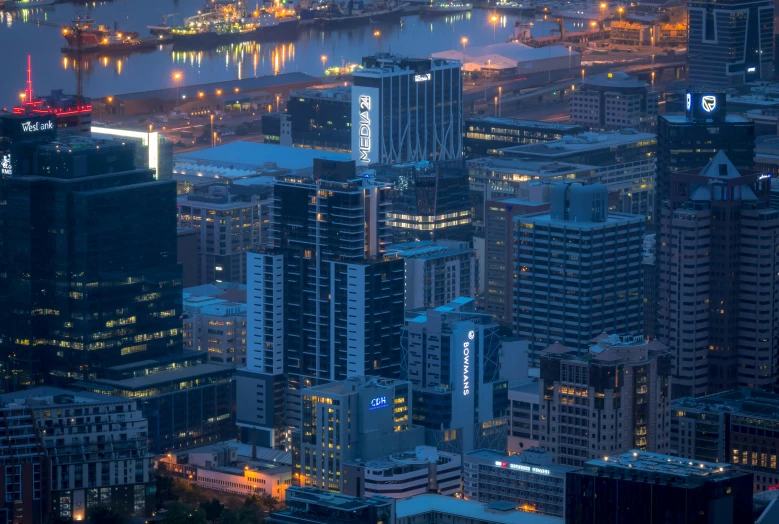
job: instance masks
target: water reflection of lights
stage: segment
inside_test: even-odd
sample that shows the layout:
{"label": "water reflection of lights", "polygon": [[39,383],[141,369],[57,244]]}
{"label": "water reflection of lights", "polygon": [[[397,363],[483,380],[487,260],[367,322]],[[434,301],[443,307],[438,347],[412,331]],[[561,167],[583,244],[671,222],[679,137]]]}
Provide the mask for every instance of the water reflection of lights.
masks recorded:
{"label": "water reflection of lights", "polygon": [[281,72],[295,59],[295,43],[290,43],[264,46],[258,42],[246,42],[221,46],[212,51],[173,51],[171,55],[172,61],[176,64],[188,63],[192,66],[200,67],[205,54],[205,58],[224,56],[225,69],[228,69],[231,65],[236,67],[238,78],[244,78],[245,61],[250,57],[252,62],[252,72],[255,77],[258,73],[258,66],[270,63],[274,74]]}

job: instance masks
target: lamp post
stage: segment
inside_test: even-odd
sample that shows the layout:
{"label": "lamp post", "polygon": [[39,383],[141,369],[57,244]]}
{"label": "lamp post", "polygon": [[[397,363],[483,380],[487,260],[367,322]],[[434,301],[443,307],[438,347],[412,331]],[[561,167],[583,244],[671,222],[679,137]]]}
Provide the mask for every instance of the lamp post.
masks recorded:
{"label": "lamp post", "polygon": [[499,20],[499,17],[494,14],[490,16],[490,21],[493,25],[493,43],[495,46],[496,42],[496,26]]}
{"label": "lamp post", "polygon": [[502,108],[502,86],[499,86],[498,89],[498,106],[497,104],[498,110],[498,115],[496,116],[500,117],[501,116]]}
{"label": "lamp post", "polygon": [[183,75],[179,72],[174,72],[173,77],[176,87],[176,107],[178,107],[179,103],[179,83]]}
{"label": "lamp post", "polygon": [[325,65],[327,58],[327,56],[322,54],[321,59],[323,67],[323,74],[325,71]]}
{"label": "lamp post", "polygon": [[214,116],[213,112],[210,116],[210,130],[212,134],[212,147],[215,147],[214,118]]}
{"label": "lamp post", "polygon": [[619,8],[618,6],[618,10],[620,21],[622,21],[622,14],[623,14],[625,10],[623,6],[620,6]]}
{"label": "lamp post", "polygon": [[465,51],[466,44],[468,43],[468,39],[467,37],[463,37],[462,36],[461,41],[463,47],[463,51]]}

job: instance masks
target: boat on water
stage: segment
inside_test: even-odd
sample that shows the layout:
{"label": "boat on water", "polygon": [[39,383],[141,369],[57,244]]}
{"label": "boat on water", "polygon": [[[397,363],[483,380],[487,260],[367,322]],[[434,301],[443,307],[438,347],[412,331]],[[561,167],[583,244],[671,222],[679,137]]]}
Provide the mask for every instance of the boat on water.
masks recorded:
{"label": "boat on water", "polygon": [[103,25],[96,25],[91,17],[78,17],[72,20],[71,26],[63,29],[62,33],[68,45],[60,49],[63,53],[70,54],[82,53],[87,54],[99,53],[108,54],[123,53],[155,48],[161,43],[159,39],[138,39],[139,32],[115,30]]}
{"label": "boat on water", "polygon": [[61,0],[0,0],[0,9],[7,11],[29,9],[53,5],[59,2]]}
{"label": "boat on water", "polygon": [[343,3],[331,2],[314,8],[314,25],[330,28],[382,22],[398,19],[403,15],[408,4],[391,0],[386,3],[382,2],[368,3],[361,0],[347,0]]}
{"label": "boat on water", "polygon": [[209,4],[196,15],[184,19],[184,24],[170,27],[167,31],[159,25],[149,29],[160,35],[170,37],[177,49],[213,46],[231,42],[255,41],[285,37],[295,38],[299,21],[297,14],[293,11],[280,8],[249,11],[239,2]]}
{"label": "boat on water", "polygon": [[351,75],[355,70],[359,69],[363,69],[363,66],[360,64],[352,62],[347,62],[349,63],[344,63],[340,66],[336,66],[330,67],[325,70],[325,75],[329,77],[335,78],[339,78]]}
{"label": "boat on water", "polygon": [[445,1],[437,1],[431,4],[425,11],[426,14],[431,15],[453,14],[454,13],[470,11],[473,8],[471,3],[460,2],[455,0],[448,1],[444,0]]}

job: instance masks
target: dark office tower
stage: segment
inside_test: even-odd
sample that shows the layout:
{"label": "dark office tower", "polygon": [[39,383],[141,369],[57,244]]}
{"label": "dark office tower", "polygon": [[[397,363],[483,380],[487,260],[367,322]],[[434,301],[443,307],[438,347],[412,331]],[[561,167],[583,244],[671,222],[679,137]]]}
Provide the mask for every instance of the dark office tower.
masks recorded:
{"label": "dark office tower", "polygon": [[275,186],[271,217],[270,248],[248,253],[247,369],[238,372],[238,396],[247,400],[238,404],[238,422],[240,426],[260,430],[258,442],[267,446],[285,445],[282,432],[287,426],[300,427],[300,389],[354,376],[375,375],[396,378],[399,374],[399,338],[403,323],[404,263],[400,257],[384,255],[389,234],[386,224],[390,187],[355,174],[354,162],[327,161],[316,164],[313,178],[281,180]]}
{"label": "dark office tower", "polygon": [[0,338],[12,388],[52,382],[67,378],[85,379],[93,377],[98,369],[170,354],[181,350],[181,269],[176,260],[176,200],[175,182],[155,182],[153,170],[134,170],[134,148],[130,145],[107,144],[69,149],[58,144],[11,149],[13,173],[2,178],[0,193],[0,296]]}
{"label": "dark office tower", "polygon": [[360,167],[376,163],[386,164],[423,161],[445,161],[459,159],[462,154],[462,99],[461,66],[460,61],[437,58],[412,58],[380,53],[375,56],[363,58],[363,69],[355,70],[353,75],[352,102],[352,157]]}
{"label": "dark office tower", "polygon": [[739,169],[749,169],[753,165],[755,153],[755,142],[754,123],[740,115],[726,113],[726,104],[725,95],[720,92],[688,92],[686,114],[667,114],[658,116],[655,211],[654,216],[658,218],[663,201],[669,199],[670,174],[677,171],[700,168],[706,165],[718,151],[724,151],[735,166]]}
{"label": "dark office tower", "polygon": [[774,39],[774,6],[772,0],[728,0],[721,2],[706,0],[688,0],[687,5],[689,20],[688,51],[688,83],[693,88],[730,87],[761,79],[770,79],[773,75]]}
{"label": "dark office tower", "polygon": [[393,243],[412,242],[423,240],[454,240],[471,241],[473,234],[471,215],[470,190],[468,174],[462,162],[458,161],[435,163],[425,162],[377,166],[373,174],[379,182],[391,185],[392,189],[390,196],[393,208],[387,214],[387,224],[391,232]]}
{"label": "dark office tower", "polygon": [[768,207],[771,180],[754,171],[739,171],[721,151],[704,169],[671,173],[671,199],[664,204],[661,215],[657,255],[658,271],[658,337],[675,352],[673,362],[672,397],[695,396],[742,387],[772,388],[776,380],[779,353],[779,279],[776,274],[779,269],[779,211]]}

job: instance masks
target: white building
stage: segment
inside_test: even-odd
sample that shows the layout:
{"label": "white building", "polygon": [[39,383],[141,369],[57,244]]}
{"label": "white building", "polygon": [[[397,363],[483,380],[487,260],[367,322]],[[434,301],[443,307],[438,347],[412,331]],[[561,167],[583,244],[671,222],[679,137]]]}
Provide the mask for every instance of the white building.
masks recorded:
{"label": "white building", "polygon": [[496,501],[509,501],[521,509],[563,518],[565,514],[566,488],[566,474],[577,469],[569,466],[553,465],[552,454],[541,448],[529,448],[520,455],[506,456],[491,450],[479,450],[466,454],[464,460],[464,498],[484,503]]}
{"label": "white building", "polygon": [[398,452],[377,460],[366,461],[358,460],[344,465],[343,475],[345,479],[343,494],[359,497],[372,497],[378,495],[399,499],[422,494],[437,493],[442,495],[453,496],[460,491],[462,477],[461,473],[462,463],[460,455],[438,451],[434,446],[418,446],[412,451]]}
{"label": "white building", "polygon": [[391,245],[388,251],[403,257],[405,277],[404,286],[405,309],[432,308],[444,305],[461,296],[475,298],[478,294],[478,284],[477,280],[479,260],[475,250],[469,247],[467,242],[451,241],[422,241]]}
{"label": "white building", "polygon": [[257,450],[257,458],[252,458],[252,446],[230,441],[160,456],[156,460],[158,469],[166,474],[208,489],[246,496],[268,493],[280,501],[284,500],[286,488],[292,484],[292,459],[289,453],[264,448]]}
{"label": "white building", "polygon": [[397,501],[395,510],[396,516],[395,524],[563,524],[565,519],[518,509],[514,503],[506,501],[496,501],[486,504],[474,501],[429,494],[412,497]]}
{"label": "white building", "polygon": [[209,296],[199,296],[185,292],[183,300],[183,344],[186,349],[208,352],[208,360],[225,364],[241,367],[246,365],[246,332],[247,328],[246,309],[246,304],[233,302]]}

